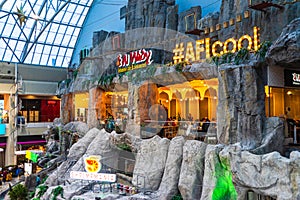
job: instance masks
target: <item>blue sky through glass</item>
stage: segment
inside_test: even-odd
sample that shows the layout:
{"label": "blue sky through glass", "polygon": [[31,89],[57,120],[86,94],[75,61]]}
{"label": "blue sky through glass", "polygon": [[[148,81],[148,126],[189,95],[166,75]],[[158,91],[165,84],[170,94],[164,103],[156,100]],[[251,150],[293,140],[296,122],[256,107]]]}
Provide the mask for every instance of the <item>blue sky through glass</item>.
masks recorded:
{"label": "blue sky through glass", "polygon": [[[68,67],[74,48],[85,18],[87,14],[92,1],[84,0],[18,0],[14,1],[6,0],[0,0],[0,61],[32,64],[39,65],[59,67]],[[20,20],[21,17],[25,18],[25,22]]]}

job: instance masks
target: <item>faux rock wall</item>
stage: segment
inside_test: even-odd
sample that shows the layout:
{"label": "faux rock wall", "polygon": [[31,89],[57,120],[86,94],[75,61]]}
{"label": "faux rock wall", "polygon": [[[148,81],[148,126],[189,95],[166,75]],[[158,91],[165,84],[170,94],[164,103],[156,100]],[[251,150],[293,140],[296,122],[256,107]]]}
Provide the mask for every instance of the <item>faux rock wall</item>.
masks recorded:
{"label": "faux rock wall", "polygon": [[61,104],[62,112],[62,119],[64,123],[67,123],[73,120],[73,114],[75,117],[75,108],[73,108],[73,94],[69,93],[70,94],[66,94],[62,96]]}
{"label": "faux rock wall", "polygon": [[[89,183],[76,180],[69,179],[69,173],[71,170],[80,171],[84,171],[83,164],[83,157],[87,155],[100,155],[107,158],[102,161],[115,169],[119,156],[116,150],[115,142],[121,142],[125,139],[137,152],[132,184],[153,192],[149,195],[144,195],[139,194],[124,199],[153,199],[157,200],[170,199],[180,191],[184,200],[199,199],[207,200],[218,199],[235,199],[244,200],[248,191],[253,191],[257,194],[272,197],[278,200],[300,199],[300,152],[292,152],[289,158],[282,157],[278,152],[273,152],[268,154],[258,155],[243,150],[239,144],[229,145],[208,145],[202,142],[193,140],[186,140],[183,136],[176,137],[171,140],[157,136],[146,140],[139,140],[129,134],[106,133],[104,129],[100,130],[95,129],[91,129],[71,148],[67,160],[61,164],[57,171],[50,175],[46,182],[47,186],[51,186],[43,197],[43,199],[49,199],[51,190],[57,185],[61,185],[64,189],[64,197],[70,199],[75,195],[82,195],[89,186]],[[122,197],[116,195],[114,199]]]}
{"label": "faux rock wall", "polygon": [[300,59],[300,18],[298,18],[294,20],[284,29],[279,37],[270,48],[267,55],[268,62],[273,65],[276,65],[288,67],[292,67],[296,69],[299,69]]}
{"label": "faux rock wall", "polygon": [[168,7],[171,6],[175,5],[175,0],[153,0],[149,1],[143,0],[129,0],[128,3],[127,7],[126,24],[126,30],[135,29],[135,28],[152,27],[165,27],[166,21],[166,13]]}
{"label": "faux rock wall", "polygon": [[99,119],[101,119],[103,120],[106,113],[106,109],[105,100],[106,99],[105,95],[105,91],[104,91],[99,88],[95,87],[89,90],[89,102],[88,119],[88,123],[90,127],[98,127],[99,125]]}
{"label": "faux rock wall", "polygon": [[265,121],[265,109],[264,90],[265,76],[264,78],[265,71],[263,66],[259,67],[242,65],[240,66],[222,66],[219,71],[219,99],[217,113],[218,113],[217,118],[218,123],[217,132],[219,142],[225,144],[233,144],[240,141],[242,146],[245,149],[253,149],[259,146],[263,138],[263,125]]}

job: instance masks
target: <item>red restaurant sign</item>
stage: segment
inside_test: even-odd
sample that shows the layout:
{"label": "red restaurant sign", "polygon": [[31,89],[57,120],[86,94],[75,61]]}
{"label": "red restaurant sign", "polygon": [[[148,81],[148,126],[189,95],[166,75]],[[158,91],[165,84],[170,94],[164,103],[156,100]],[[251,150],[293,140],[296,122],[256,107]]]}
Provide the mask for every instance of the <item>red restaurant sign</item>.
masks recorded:
{"label": "red restaurant sign", "polygon": [[119,54],[118,58],[117,59],[118,72],[120,73],[128,71],[135,69],[146,67],[148,65],[152,64],[153,60],[152,59],[152,51],[150,50],[141,49],[136,51],[135,51],[125,54]]}

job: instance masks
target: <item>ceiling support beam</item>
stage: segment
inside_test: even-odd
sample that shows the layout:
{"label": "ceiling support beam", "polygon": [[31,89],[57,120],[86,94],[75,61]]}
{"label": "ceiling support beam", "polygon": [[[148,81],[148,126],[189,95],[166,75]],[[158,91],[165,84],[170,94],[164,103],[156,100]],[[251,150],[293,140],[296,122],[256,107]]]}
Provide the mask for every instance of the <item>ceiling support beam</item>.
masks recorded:
{"label": "ceiling support beam", "polygon": [[43,28],[33,42],[28,51],[24,55],[21,60],[21,63],[23,63],[29,54],[29,53],[38,40],[39,38],[48,26],[48,25],[52,24],[51,23],[61,10],[63,10],[63,8],[72,0],[68,0],[68,1],[64,3],[61,7],[52,17],[49,21]]}

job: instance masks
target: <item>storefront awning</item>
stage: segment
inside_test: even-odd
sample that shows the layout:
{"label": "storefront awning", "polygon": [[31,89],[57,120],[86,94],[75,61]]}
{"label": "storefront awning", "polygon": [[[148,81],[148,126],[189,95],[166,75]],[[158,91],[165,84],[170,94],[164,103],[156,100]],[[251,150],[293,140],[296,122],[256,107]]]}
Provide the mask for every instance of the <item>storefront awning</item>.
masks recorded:
{"label": "storefront awning", "polygon": [[17,139],[17,144],[24,145],[28,145],[41,144],[46,143],[46,141],[43,137],[43,135],[24,135],[22,136],[18,136]]}

